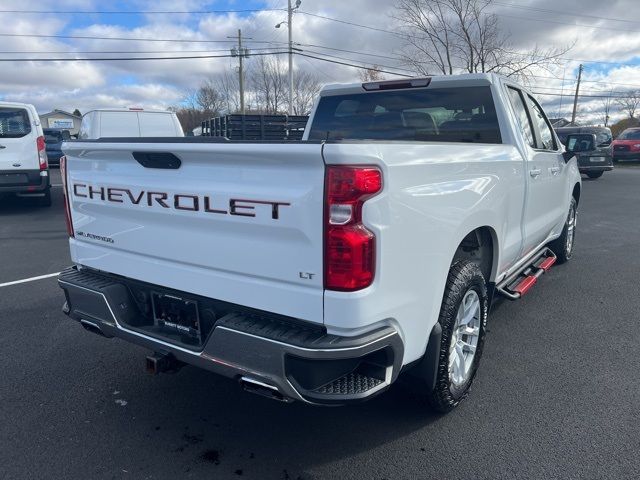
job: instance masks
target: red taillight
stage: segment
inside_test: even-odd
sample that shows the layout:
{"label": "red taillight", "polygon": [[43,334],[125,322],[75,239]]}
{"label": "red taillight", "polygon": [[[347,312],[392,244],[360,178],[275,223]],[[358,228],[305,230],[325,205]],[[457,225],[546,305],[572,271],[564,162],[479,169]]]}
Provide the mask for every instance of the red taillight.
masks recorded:
{"label": "red taillight", "polygon": [[65,215],[65,221],[67,229],[68,234],[70,237],[74,237],[74,233],[73,226],[70,209],[69,193],[68,190],[66,156],[62,156],[60,159],[60,170],[63,188],[63,196]]}
{"label": "red taillight", "polygon": [[330,290],[351,291],[362,289],[372,284],[375,271],[375,235],[362,224],[362,206],[366,200],[382,190],[382,173],[377,167],[328,166],[326,172],[325,200],[325,288]]}
{"label": "red taillight", "polygon": [[40,136],[36,139],[39,162],[39,167],[41,171],[47,170],[48,166],[48,157],[47,159],[45,140],[44,136]]}

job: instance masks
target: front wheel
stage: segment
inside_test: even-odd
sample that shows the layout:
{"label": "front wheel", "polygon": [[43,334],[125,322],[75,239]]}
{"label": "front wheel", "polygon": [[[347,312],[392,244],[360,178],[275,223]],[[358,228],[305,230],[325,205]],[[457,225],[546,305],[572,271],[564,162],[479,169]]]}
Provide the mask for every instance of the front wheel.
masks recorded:
{"label": "front wheel", "polygon": [[577,222],[577,204],[575,198],[572,198],[570,204],[569,211],[561,236],[549,244],[549,247],[557,257],[557,263],[560,264],[565,263],[571,259],[575,240],[575,230]]}
{"label": "front wheel", "polygon": [[478,367],[483,348],[488,310],[488,297],[485,279],[478,265],[469,261],[462,261],[453,265],[449,272],[439,318],[442,331],[439,356],[434,389],[426,395],[431,408],[441,412],[450,412],[467,396]]}
{"label": "front wheel", "polygon": [[596,179],[599,178],[603,175],[603,171],[600,171],[596,172],[587,172],[587,176],[592,179]]}

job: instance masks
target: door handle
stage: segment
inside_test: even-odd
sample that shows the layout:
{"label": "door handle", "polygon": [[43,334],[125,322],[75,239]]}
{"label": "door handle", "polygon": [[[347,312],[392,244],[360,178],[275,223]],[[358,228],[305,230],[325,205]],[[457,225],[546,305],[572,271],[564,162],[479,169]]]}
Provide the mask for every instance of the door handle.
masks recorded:
{"label": "door handle", "polygon": [[552,167],[548,170],[550,171],[552,175],[557,176],[560,171],[561,170],[559,166],[555,166],[557,167]]}
{"label": "door handle", "polygon": [[0,145],[0,149],[5,149],[6,147],[4,145]]}
{"label": "door handle", "polygon": [[533,169],[529,171],[531,178],[537,178],[541,173],[541,169]]}

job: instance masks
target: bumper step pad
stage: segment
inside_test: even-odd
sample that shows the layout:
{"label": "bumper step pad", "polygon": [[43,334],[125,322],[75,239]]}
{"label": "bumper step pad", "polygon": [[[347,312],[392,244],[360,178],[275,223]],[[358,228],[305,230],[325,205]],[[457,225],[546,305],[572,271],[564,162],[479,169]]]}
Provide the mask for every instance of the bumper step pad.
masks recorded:
{"label": "bumper step pad", "polygon": [[363,374],[355,372],[352,372],[316,389],[315,392],[319,394],[330,395],[356,395],[365,393],[373,389],[383,383],[383,380],[375,378],[369,377]]}

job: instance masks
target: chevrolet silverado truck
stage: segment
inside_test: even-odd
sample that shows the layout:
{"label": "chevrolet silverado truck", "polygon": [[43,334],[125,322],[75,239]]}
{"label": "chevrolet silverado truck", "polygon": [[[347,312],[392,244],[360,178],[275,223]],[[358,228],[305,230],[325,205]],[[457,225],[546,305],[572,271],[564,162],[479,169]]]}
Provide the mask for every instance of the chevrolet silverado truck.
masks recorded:
{"label": "chevrolet silverado truck", "polygon": [[437,411],[450,411],[464,399],[476,374],[485,341],[487,319],[493,297],[521,298],[553,264],[571,259],[582,184],[575,157],[563,148],[535,97],[515,82],[491,73],[329,86],[323,89],[315,105],[302,141],[253,143],[202,138],[118,138],[65,142],[62,169],[72,266],[58,276],[66,297],[64,312],[89,331],[147,347],[146,369],[152,373],[172,371],[187,363],[237,380],[246,390],[284,401],[296,400],[318,405],[346,404],[370,398],[386,390],[401,374]]}

